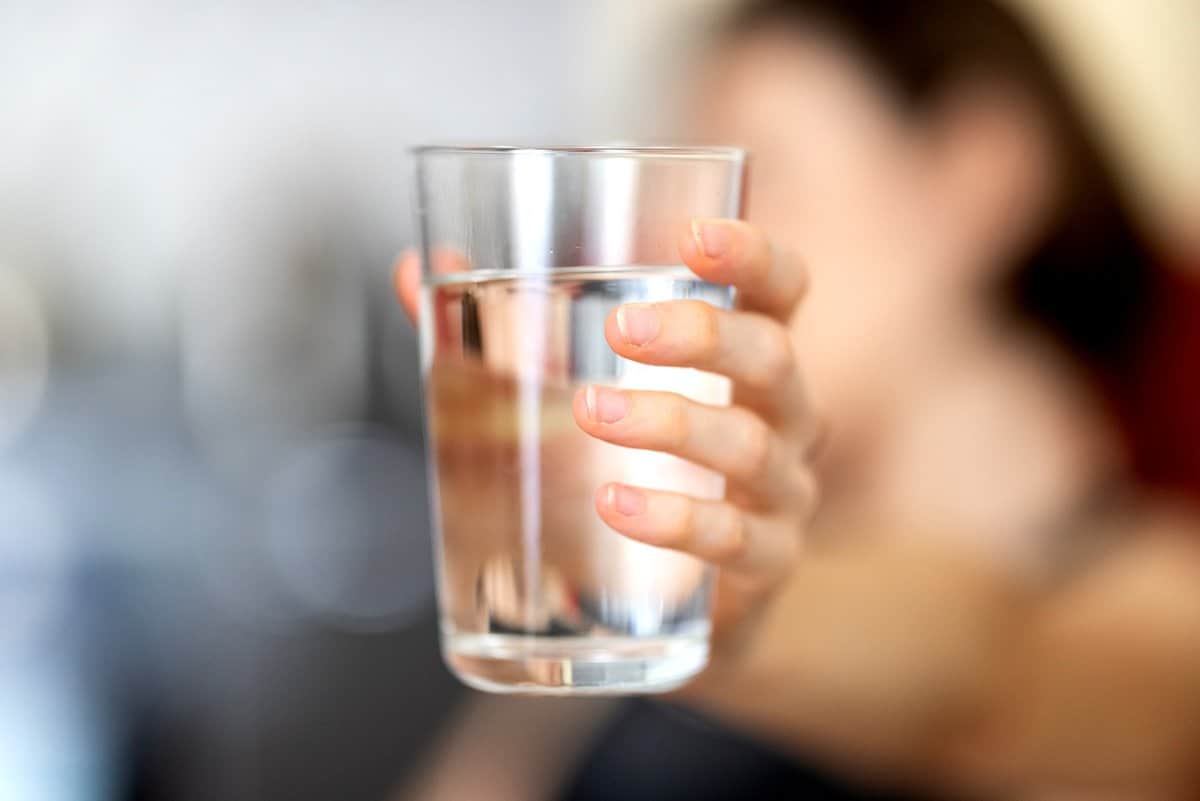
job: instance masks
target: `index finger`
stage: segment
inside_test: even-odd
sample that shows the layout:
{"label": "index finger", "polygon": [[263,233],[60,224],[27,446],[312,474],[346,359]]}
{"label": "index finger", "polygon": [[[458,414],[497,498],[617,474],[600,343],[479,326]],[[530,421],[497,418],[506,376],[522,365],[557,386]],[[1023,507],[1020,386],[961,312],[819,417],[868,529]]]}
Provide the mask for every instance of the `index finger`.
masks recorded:
{"label": "index finger", "polygon": [[685,264],[700,277],[714,283],[734,286],[738,291],[739,305],[786,321],[803,295],[807,284],[807,273],[798,259],[793,255],[773,248],[761,230],[743,221],[734,219],[699,219],[693,221],[680,238],[679,250]]}

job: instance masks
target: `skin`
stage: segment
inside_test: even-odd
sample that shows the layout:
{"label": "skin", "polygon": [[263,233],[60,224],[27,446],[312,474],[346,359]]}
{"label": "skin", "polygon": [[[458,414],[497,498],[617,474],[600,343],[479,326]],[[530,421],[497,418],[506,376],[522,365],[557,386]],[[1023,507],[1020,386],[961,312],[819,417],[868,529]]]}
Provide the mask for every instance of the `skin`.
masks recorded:
{"label": "skin", "polygon": [[[605,484],[596,488],[596,511],[609,526],[632,539],[690,553],[721,566],[713,662],[682,698],[784,748],[867,777],[961,794],[1079,793],[1149,798],[1185,797],[1195,786],[1200,750],[1200,566],[1194,514],[1144,497],[1093,520],[1072,517],[1097,481],[1121,473],[1120,449],[1067,361],[1035,333],[991,315],[988,286],[1045,224],[1055,196],[1054,145],[1035,106],[1014,86],[966,83],[916,122],[900,113],[882,87],[835,40],[814,34],[752,37],[714,54],[689,126],[709,140],[744,142],[757,156],[748,222],[702,220],[680,233],[681,260],[704,279],[737,287],[741,306],[731,313],[683,302],[619,308],[605,322],[605,337],[616,353],[639,362],[697,367],[731,376],[736,388],[733,407],[713,410],[667,394],[585,388],[573,401],[575,424],[599,440],[671,452],[724,472],[731,488],[723,503]],[[474,720],[442,750],[442,782],[421,797],[456,797],[453,782],[471,779],[448,756],[486,743],[499,732]],[[544,743],[562,743],[550,713],[520,763],[551,782],[524,782],[515,798],[544,797],[564,757],[538,762]],[[812,456],[821,428],[805,388],[806,378],[833,425],[821,462],[823,502],[816,520]],[[396,269],[397,296],[414,318],[420,266],[409,256]],[[797,314],[810,278],[816,290]]]}
{"label": "skin", "polygon": [[[694,555],[722,567],[717,594],[723,610],[745,610],[780,580],[799,555],[804,525],[814,505],[816,480],[804,457],[820,430],[811,412],[785,323],[804,294],[804,269],[788,255],[776,255],[761,230],[739,220],[696,220],[679,233],[679,256],[700,278],[737,288],[740,308],[729,312],[695,301],[624,305],[613,310],[605,321],[605,339],[618,355],[645,364],[693,367],[728,376],[734,382],[734,405],[726,408],[707,406],[671,393],[615,389],[592,384],[577,391],[572,408],[577,425],[593,437],[619,445],[670,453],[725,474],[728,484],[727,501],[714,501],[608,482],[596,488],[596,511],[609,527],[637,541]],[[419,261],[411,254],[397,264],[395,284],[402,304],[414,320],[418,312]]]}
{"label": "skin", "polygon": [[[935,537],[849,536],[844,544],[816,546],[799,559],[814,496],[812,471],[804,459],[819,429],[808,409],[803,382],[781,327],[788,310],[751,311],[771,281],[799,301],[804,286],[798,264],[776,257],[759,230],[739,221],[704,221],[731,234],[726,258],[714,257],[687,231],[680,240],[681,257],[699,275],[738,286],[747,307],[729,313],[687,302],[654,304],[651,326],[618,308],[606,322],[605,335],[616,352],[634,360],[723,371],[738,383],[736,407],[702,407],[669,394],[584,388],[573,400],[576,424],[605,441],[673,453],[725,472],[733,483],[728,502],[712,502],[606,483],[596,493],[596,512],[614,529],[638,541],[690,553],[721,566],[721,607],[710,668],[679,697],[790,750],[880,781],[918,784],[927,790],[977,794],[1074,791],[1151,798],[1187,798],[1200,745],[1200,552],[1188,538],[1197,529],[1189,512],[1167,514],[1160,504],[1110,523],[1119,544],[1074,579],[1037,591],[972,550]],[[537,798],[549,792],[608,708],[600,702],[573,706],[488,698],[464,721],[420,788],[420,798],[458,797],[483,785],[494,797]],[[478,751],[486,767],[502,730],[526,771],[456,771],[464,754]],[[414,316],[416,259],[407,257],[397,266],[397,292]],[[514,716],[540,745],[514,745]],[[729,442],[754,443],[732,450]]]}
{"label": "skin", "polygon": [[[739,220],[698,220],[679,232],[679,252],[684,263],[705,279],[738,288],[738,310],[728,312],[694,301],[625,305],[614,310],[605,321],[605,339],[618,355],[646,364],[689,366],[729,376],[735,384],[733,407],[709,407],[670,393],[584,387],[574,396],[571,410],[579,428],[606,442],[673,454],[722,472],[727,477],[727,501],[714,501],[604,482],[595,491],[596,514],[612,529],[639,542],[689,553],[719,566],[712,662],[736,653],[743,626],[784,579],[801,554],[807,521],[816,502],[816,479],[805,457],[819,441],[822,428],[812,413],[785,324],[803,296],[807,284],[801,264],[774,251],[761,231]],[[429,799],[478,797],[524,799],[547,797],[612,707],[605,701],[573,702],[486,697],[477,700],[452,728],[449,740],[436,750],[434,760],[405,792],[406,797]],[[420,264],[415,254],[407,254],[395,266],[395,288],[402,307],[414,322],[419,312]],[[515,751],[512,759],[498,759],[495,748],[500,739]],[[465,759],[477,769],[455,770]]]}

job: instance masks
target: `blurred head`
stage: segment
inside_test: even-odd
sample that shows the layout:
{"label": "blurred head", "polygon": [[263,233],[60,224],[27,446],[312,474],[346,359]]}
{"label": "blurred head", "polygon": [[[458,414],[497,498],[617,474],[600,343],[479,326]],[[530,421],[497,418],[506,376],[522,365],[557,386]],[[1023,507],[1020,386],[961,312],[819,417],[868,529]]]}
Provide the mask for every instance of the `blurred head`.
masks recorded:
{"label": "blurred head", "polygon": [[798,342],[819,392],[843,429],[888,403],[912,366],[914,355],[953,345],[965,322],[991,324],[1018,321],[1034,326],[1094,372],[1119,366],[1140,306],[1145,258],[1109,177],[1045,55],[1015,18],[989,0],[760,0],[743,8],[726,29],[704,74],[695,105],[703,137],[746,144],[755,157],[747,214],[778,240],[805,255],[815,289],[798,321]]}

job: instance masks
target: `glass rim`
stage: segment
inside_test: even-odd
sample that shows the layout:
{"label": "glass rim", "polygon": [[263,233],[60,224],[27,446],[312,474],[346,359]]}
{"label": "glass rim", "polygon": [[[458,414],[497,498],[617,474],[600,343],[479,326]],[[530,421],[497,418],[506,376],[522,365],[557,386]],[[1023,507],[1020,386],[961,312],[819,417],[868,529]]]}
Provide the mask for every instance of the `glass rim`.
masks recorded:
{"label": "glass rim", "polygon": [[619,156],[637,158],[659,158],[704,159],[737,162],[744,162],[748,154],[744,148],[733,146],[670,146],[648,145],[565,145],[551,146],[452,144],[424,144],[411,147],[409,152],[416,157],[448,155],[507,156],[531,155],[552,156]]}

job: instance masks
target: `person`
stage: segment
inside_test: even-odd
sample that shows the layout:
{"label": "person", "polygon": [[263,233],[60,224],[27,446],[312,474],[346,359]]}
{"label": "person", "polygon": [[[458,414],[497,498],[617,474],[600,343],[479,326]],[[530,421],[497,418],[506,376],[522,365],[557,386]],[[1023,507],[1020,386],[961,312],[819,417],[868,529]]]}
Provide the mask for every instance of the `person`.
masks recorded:
{"label": "person", "polygon": [[[1145,483],[1134,400],[1141,342],[1155,299],[1155,260],[1051,63],[1016,17],[989,0],[762,0],[742,7],[707,52],[691,103],[691,130],[705,139],[748,145],[755,160],[747,220],[698,220],[679,235],[681,260],[703,279],[737,287],[739,307],[730,313],[684,302],[621,307],[606,321],[605,336],[616,354],[635,361],[696,367],[729,375],[736,387],[733,408],[717,410],[665,396],[597,387],[575,399],[576,424],[605,442],[671,452],[725,473],[731,487],[725,502],[708,502],[612,484],[598,489],[597,512],[610,527],[633,539],[694,554],[721,567],[714,651],[709,669],[680,695],[684,701],[790,755],[875,781],[939,792],[984,793],[1106,789],[1168,798],[1197,788],[1200,745],[1200,528],[1188,503],[1156,496]],[[613,730],[576,785],[574,798],[728,797],[733,786],[668,739],[653,753],[630,754],[630,720]],[[549,713],[526,752],[548,743],[552,762],[584,742],[577,714]],[[744,796],[799,791],[810,778],[777,772],[763,785],[725,763]],[[479,755],[511,716],[469,721],[456,745]],[[418,265],[410,255],[397,268],[397,294],[410,315],[417,315]],[[515,798],[545,796],[548,783],[512,778]],[[426,785],[431,797],[454,797],[453,779]],[[817,475],[823,500],[810,521]],[[530,756],[527,774],[547,766]],[[635,783],[659,775],[652,790]]]}

